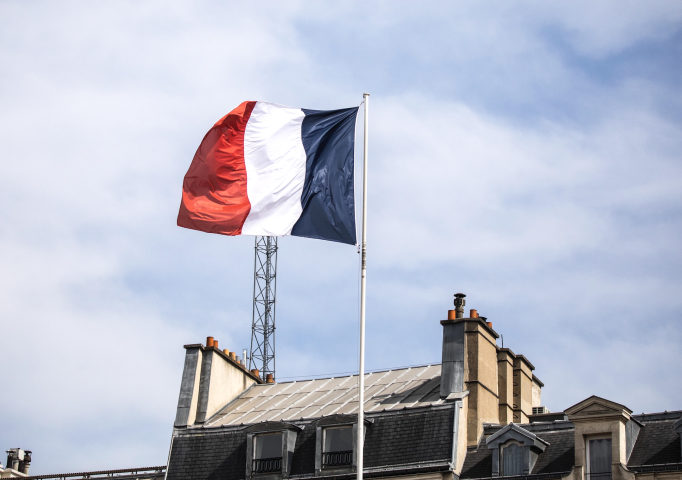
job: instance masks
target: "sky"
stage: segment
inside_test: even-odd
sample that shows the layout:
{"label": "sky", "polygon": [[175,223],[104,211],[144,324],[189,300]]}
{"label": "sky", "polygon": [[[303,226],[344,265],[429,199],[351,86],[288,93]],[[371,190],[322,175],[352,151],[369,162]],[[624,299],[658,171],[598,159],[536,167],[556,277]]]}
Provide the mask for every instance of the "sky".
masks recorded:
{"label": "sky", "polygon": [[[503,1],[248,2],[208,1],[28,2],[4,0],[0,10],[0,450],[17,447],[34,451],[31,473],[41,474],[165,465],[179,393],[185,344],[204,343],[208,334],[219,340],[221,348],[240,351],[251,343],[254,237],[224,237],[176,227],[183,177],[204,134],[221,117],[247,99],[321,110],[359,106],[364,92],[370,93],[368,200],[367,369],[379,369],[440,362],[443,320],[456,292],[467,293],[467,306],[488,317],[508,348],[529,358],[543,384],[543,405],[558,412],[593,394],[624,404],[637,413],[682,409],[682,249],[682,4],[678,1]],[[358,253],[354,246],[292,237],[279,238],[276,325],[276,364],[278,380],[352,372],[358,368]]]}

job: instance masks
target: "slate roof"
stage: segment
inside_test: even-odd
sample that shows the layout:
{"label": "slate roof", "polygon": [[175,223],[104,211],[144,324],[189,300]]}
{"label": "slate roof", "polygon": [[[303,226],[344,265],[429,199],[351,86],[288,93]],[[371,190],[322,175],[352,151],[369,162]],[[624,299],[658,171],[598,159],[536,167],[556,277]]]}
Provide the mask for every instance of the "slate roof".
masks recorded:
{"label": "slate roof", "polygon": [[628,463],[628,467],[634,466],[682,462],[682,448],[680,444],[680,435],[674,431],[673,424],[682,416],[682,412],[671,412],[666,414],[648,415],[637,416],[633,417],[645,425],[641,428]]}
{"label": "slate roof", "polygon": [[[246,426],[268,421],[289,421],[302,429],[297,436],[291,467],[291,478],[300,480],[315,476],[316,420],[325,416],[357,413],[357,376],[344,377],[254,385],[224,407],[203,425],[175,430],[168,467],[167,480],[243,480],[246,472]],[[367,418],[374,421],[367,428],[365,440],[365,477],[435,471],[448,471],[451,458],[454,415],[453,403],[439,399],[441,365],[429,365],[421,367],[400,369],[369,373],[365,376],[366,388],[364,409]],[[640,471],[643,465],[664,463],[681,470],[680,437],[672,428],[673,423],[682,416],[682,411],[632,416],[642,425],[627,466]],[[538,459],[531,474],[546,479],[554,479],[570,471],[575,459],[573,424],[566,420],[519,425],[549,444]],[[485,439],[500,429],[500,425],[486,425],[479,447],[468,449],[460,479],[489,479],[492,474],[492,451],[487,448]],[[334,480],[346,480],[342,474]]]}
{"label": "slate roof", "polygon": [[[673,424],[682,417],[682,411],[652,414],[633,415],[633,418],[642,424],[627,466],[636,471],[649,471],[642,465],[669,464],[662,471],[677,471],[682,469],[682,450],[680,436],[673,428]],[[557,473],[570,471],[575,462],[574,435],[573,423],[566,421],[556,421],[549,423],[536,423],[519,425],[549,443],[544,453],[539,456],[531,475]],[[495,425],[487,425],[484,430],[484,434],[478,447],[468,449],[460,479],[490,478],[492,474],[492,451],[488,449],[485,440],[502,427]]]}
{"label": "slate roof", "polygon": [[[553,422],[548,424],[524,424],[519,426],[533,433],[549,444],[543,453],[539,456],[531,474],[543,474],[569,472],[574,464],[574,431],[571,422]],[[460,478],[464,479],[483,478],[489,478],[492,474],[492,450],[488,449],[485,439],[503,427],[490,425],[486,427],[482,438],[477,448],[468,449]]]}
{"label": "slate roof", "polygon": [[[374,422],[368,426],[365,439],[365,468],[380,470],[386,467],[394,468],[404,466],[407,471],[417,464],[435,466],[447,470],[452,448],[452,431],[455,411],[450,404],[435,409],[427,408],[411,409],[398,412],[367,414]],[[246,456],[246,435],[241,428],[230,427],[227,431],[223,428],[189,430],[173,439],[167,480],[239,480],[245,478]],[[291,477],[312,477],[315,472],[315,454],[316,430],[314,421],[307,420],[295,422],[302,430],[297,436],[291,470]]]}
{"label": "slate roof", "polygon": [[245,478],[246,446],[246,434],[240,431],[231,431],[229,432],[218,432],[208,435],[191,435],[175,437],[172,442],[171,453],[167,470],[167,479],[187,480],[192,479],[207,479],[236,480]]}
{"label": "slate roof", "polygon": [[[227,405],[205,423],[206,427],[260,423],[264,421],[273,421],[316,418],[336,414],[348,414],[357,412],[357,375],[351,376],[279,383],[273,384],[255,384]],[[439,396],[441,365],[429,365],[420,367],[399,369],[365,374],[365,412],[389,410],[398,410],[407,407],[419,407],[443,404]]]}

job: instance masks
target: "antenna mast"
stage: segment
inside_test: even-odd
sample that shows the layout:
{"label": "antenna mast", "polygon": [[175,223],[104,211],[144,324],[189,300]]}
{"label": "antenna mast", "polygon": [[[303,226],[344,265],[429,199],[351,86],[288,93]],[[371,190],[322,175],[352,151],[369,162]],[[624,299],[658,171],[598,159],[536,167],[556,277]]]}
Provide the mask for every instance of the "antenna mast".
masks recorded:
{"label": "antenna mast", "polygon": [[250,368],[259,368],[261,378],[267,380],[269,373],[275,380],[275,317],[276,295],[277,238],[277,236],[255,236],[254,284],[254,293],[252,327]]}

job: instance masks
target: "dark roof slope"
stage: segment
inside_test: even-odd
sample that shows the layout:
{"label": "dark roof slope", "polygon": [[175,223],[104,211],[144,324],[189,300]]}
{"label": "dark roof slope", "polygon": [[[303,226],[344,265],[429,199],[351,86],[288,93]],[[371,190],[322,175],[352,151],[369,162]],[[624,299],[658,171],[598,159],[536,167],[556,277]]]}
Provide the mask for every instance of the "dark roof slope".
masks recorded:
{"label": "dark roof slope", "polygon": [[574,439],[574,429],[550,432],[535,432],[536,435],[550,444],[546,449],[538,458],[533,470],[532,474],[558,472],[567,472],[571,470],[575,462]]}
{"label": "dark roof slope", "polygon": [[[574,464],[574,429],[562,428],[552,431],[537,431],[541,429],[533,428],[533,433],[543,440],[549,443],[546,449],[538,458],[531,474],[569,472]],[[487,436],[493,433],[501,427],[488,426],[477,449],[468,449],[460,478],[464,479],[473,478],[487,478],[492,476],[492,450],[488,449],[485,441]],[[529,425],[520,425],[523,429]]]}
{"label": "dark roof slope", "polygon": [[290,475],[301,475],[310,474],[315,472],[316,435],[316,426],[312,423],[308,423],[302,431],[298,433],[293,457]]}
{"label": "dark roof slope", "polygon": [[452,408],[445,409],[429,410],[413,413],[406,411],[398,415],[382,416],[376,417],[374,424],[367,428],[365,443],[365,464],[367,468],[383,466],[393,466],[410,463],[436,461],[441,460],[445,462],[450,461],[452,446],[454,412]]}
{"label": "dark roof slope", "polygon": [[488,449],[485,443],[485,439],[482,439],[481,444],[475,449],[468,449],[466,455],[465,460],[460,477],[462,479],[491,477],[492,473],[492,450]]}
{"label": "dark roof slope", "polygon": [[681,462],[682,458],[680,440],[680,435],[673,430],[673,425],[676,419],[672,419],[659,420],[647,422],[641,428],[627,466],[633,466]]}
{"label": "dark roof slope", "polygon": [[[449,405],[435,408],[408,409],[393,413],[367,414],[366,418],[375,420],[367,428],[365,440],[365,468],[388,467],[398,467],[419,462],[441,462],[446,465],[450,460],[452,448],[452,433],[455,410]],[[173,441],[168,469],[168,480],[239,480],[245,478],[246,460],[246,434],[234,428],[226,431],[216,427],[180,431]],[[315,472],[316,424],[310,420],[295,423],[303,429],[297,436],[291,469],[291,476],[312,476]]]}
{"label": "dark roof slope", "polygon": [[245,478],[246,448],[246,434],[240,431],[206,434],[188,435],[178,436],[173,439],[167,474],[167,480],[187,480],[194,479],[217,480],[237,480]]}

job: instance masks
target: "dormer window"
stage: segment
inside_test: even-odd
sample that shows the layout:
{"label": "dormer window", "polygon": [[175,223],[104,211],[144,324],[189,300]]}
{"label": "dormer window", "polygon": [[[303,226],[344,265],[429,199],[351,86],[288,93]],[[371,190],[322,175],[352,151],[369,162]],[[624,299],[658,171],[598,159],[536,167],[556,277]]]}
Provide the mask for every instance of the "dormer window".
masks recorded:
{"label": "dormer window", "polygon": [[611,480],[612,476],[612,441],[610,437],[604,438],[587,438],[587,480]]}
{"label": "dormer window", "polygon": [[[324,417],[316,421],[315,475],[319,476],[348,474],[356,471],[357,463],[357,437],[358,431],[356,415],[343,414]],[[363,439],[367,427],[373,420],[366,417],[363,427]]]}
{"label": "dormer window", "polygon": [[322,468],[348,467],[352,465],[353,457],[353,430],[352,426],[343,426],[339,427],[328,427],[323,429],[323,437]]}
{"label": "dormer window", "polygon": [[538,457],[543,453],[548,443],[538,437],[534,434],[516,425],[511,423],[486,439],[487,448],[492,450],[492,477],[503,476],[530,475],[532,472]]}
{"label": "dormer window", "polygon": [[282,422],[264,422],[245,427],[244,431],[247,435],[246,470],[246,479],[266,477],[270,480],[278,478],[285,479],[289,477],[297,435],[301,428],[293,424]]}
{"label": "dormer window", "polygon": [[254,454],[252,469],[253,474],[265,473],[281,472],[282,468],[282,433],[275,433],[273,434],[267,434],[255,435],[253,439],[254,445]]}

